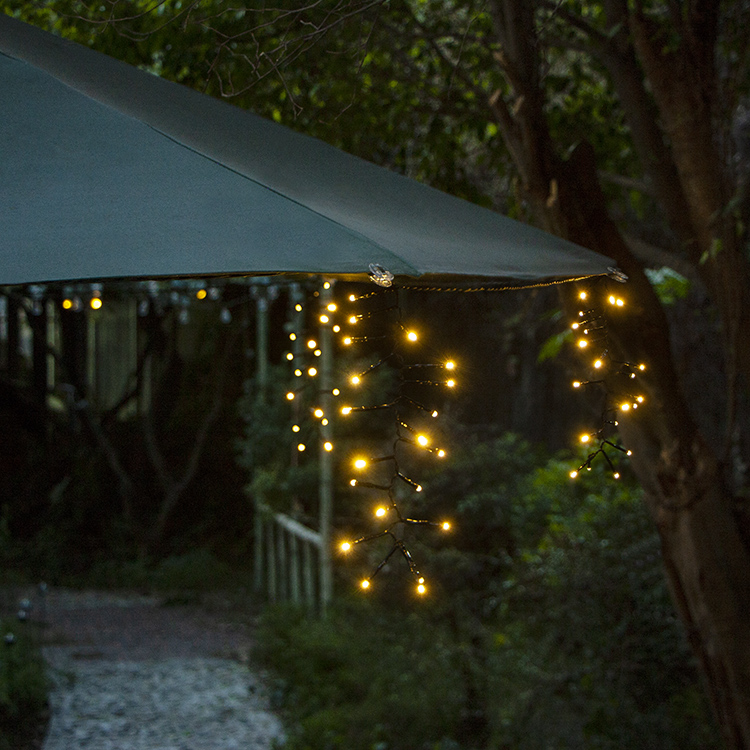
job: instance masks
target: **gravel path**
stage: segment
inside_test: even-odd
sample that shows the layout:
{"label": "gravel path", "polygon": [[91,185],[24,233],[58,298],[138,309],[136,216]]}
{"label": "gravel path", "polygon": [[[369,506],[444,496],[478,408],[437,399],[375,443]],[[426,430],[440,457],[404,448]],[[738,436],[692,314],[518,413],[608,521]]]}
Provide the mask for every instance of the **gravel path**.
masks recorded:
{"label": "gravel path", "polygon": [[43,750],[268,750],[280,746],[283,735],[280,722],[269,710],[261,676],[250,671],[246,663],[251,643],[249,630],[192,606],[162,606],[156,598],[93,592],[51,590],[45,598],[45,619],[49,625],[44,652],[54,687],[50,697],[51,719]]}

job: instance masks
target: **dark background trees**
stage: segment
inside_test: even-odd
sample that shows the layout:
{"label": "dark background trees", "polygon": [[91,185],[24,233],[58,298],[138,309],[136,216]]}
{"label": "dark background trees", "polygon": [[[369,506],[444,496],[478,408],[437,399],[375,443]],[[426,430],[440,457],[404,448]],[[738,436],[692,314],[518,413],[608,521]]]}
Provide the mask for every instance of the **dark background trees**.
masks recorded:
{"label": "dark background trees", "polygon": [[[743,35],[750,15],[747,2],[611,0],[596,3],[494,0],[488,3],[421,2],[384,4],[352,1],[264,9],[196,3],[163,3],[152,9],[137,3],[54,3],[22,8],[32,21],[53,27],[112,54],[213,94],[233,96],[235,102],[458,195],[485,203],[612,257],[628,276],[629,315],[609,320],[613,359],[648,362],[645,386],[648,407],[621,422],[621,432],[660,537],[665,570],[675,604],[700,664],[728,747],[750,746],[750,516],[747,485],[750,291],[746,229],[750,211],[748,191],[748,48]],[[690,282],[686,298],[665,309],[650,279],[668,267]]]}

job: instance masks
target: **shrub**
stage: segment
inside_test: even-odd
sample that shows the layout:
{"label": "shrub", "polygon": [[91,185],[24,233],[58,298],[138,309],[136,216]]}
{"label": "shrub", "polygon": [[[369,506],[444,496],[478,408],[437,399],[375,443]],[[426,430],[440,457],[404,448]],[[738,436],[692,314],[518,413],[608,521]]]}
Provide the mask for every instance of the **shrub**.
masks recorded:
{"label": "shrub", "polygon": [[5,620],[0,622],[0,707],[0,750],[20,750],[28,745],[39,732],[39,726],[43,723],[47,702],[48,685],[45,672],[45,666],[32,632],[28,628],[33,626]]}

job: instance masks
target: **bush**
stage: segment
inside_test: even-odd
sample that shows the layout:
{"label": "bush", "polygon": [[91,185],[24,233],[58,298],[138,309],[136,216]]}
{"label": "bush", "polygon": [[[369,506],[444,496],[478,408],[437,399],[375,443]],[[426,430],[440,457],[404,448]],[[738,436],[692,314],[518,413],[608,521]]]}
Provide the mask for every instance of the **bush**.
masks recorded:
{"label": "bush", "polygon": [[48,684],[45,672],[45,666],[29,625],[8,620],[0,622],[0,710],[0,750],[20,750],[30,745],[31,741],[38,736],[40,727],[44,722],[47,703]]}
{"label": "bush", "polygon": [[464,656],[447,627],[425,623],[419,615],[384,611],[369,602],[339,603],[325,620],[309,621],[299,611],[285,607],[268,608],[262,619],[259,653],[262,662],[277,674],[274,697],[288,718],[288,750],[355,748],[378,750],[430,750],[466,747],[458,742],[465,729],[465,719],[469,710],[467,687],[462,677]]}
{"label": "bush", "polygon": [[326,621],[307,621],[295,610],[274,607],[266,612],[260,634],[261,658],[277,675],[275,698],[289,720],[290,750],[331,750],[353,747],[365,750],[453,750],[587,747],[596,750],[642,748],[645,739],[653,750],[705,750],[716,747],[717,737],[690,653],[666,590],[657,537],[637,486],[626,477],[616,482],[599,462],[577,482],[569,478],[570,467],[580,465],[581,457],[545,459],[526,443],[510,435],[481,443],[467,439],[429,484],[423,507],[415,507],[415,516],[449,516],[457,529],[451,540],[414,541],[413,551],[430,583],[430,597],[417,603],[403,597],[402,579],[409,579],[400,559],[384,568],[366,599],[339,600]]}

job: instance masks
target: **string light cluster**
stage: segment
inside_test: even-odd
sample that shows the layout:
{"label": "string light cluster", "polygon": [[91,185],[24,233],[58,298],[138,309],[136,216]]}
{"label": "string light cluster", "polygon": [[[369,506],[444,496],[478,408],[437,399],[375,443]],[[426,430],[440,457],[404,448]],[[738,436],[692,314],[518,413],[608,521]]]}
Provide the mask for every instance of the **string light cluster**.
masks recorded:
{"label": "string light cluster", "polygon": [[603,305],[615,312],[625,307],[625,300],[617,294],[604,292],[601,299],[589,291],[581,291],[578,296],[580,307],[571,328],[576,337],[576,347],[588,359],[589,373],[588,379],[572,381],[574,389],[599,388],[605,393],[598,429],[582,433],[579,438],[581,444],[591,448],[584,462],[569,474],[575,480],[583,470],[590,470],[594,460],[601,456],[608,466],[615,480],[621,476],[609,453],[613,450],[631,457],[632,453],[614,440],[619,423],[618,418],[638,409],[645,401],[645,397],[637,388],[637,377],[647,369],[645,365],[615,360],[611,356],[605,317],[602,311]]}
{"label": "string light cluster", "polygon": [[[308,295],[298,284],[290,289],[290,312],[287,327],[289,350],[284,353],[284,359],[290,364],[292,371],[292,384],[284,396],[292,407],[293,415],[291,430],[295,437],[295,450],[300,454],[308,450],[308,444],[303,437],[302,417],[306,415],[318,426],[322,449],[330,454],[334,448],[330,430],[330,398],[340,395],[340,390],[336,388],[323,390],[323,385],[320,381],[322,369],[321,365],[324,354],[324,344],[320,338],[326,336],[325,329],[339,332],[341,327],[333,322],[337,306],[332,297],[333,283],[327,280],[322,283],[322,291],[315,291],[312,296],[318,306],[317,321],[308,320]],[[317,332],[310,332],[310,322],[317,327]]]}
{"label": "string light cluster", "polygon": [[394,554],[401,553],[415,582],[415,591],[419,596],[427,593],[427,584],[403,538],[404,528],[414,526],[430,526],[446,532],[452,528],[449,521],[438,522],[414,518],[402,511],[401,504],[414,494],[423,492],[424,487],[403,468],[404,451],[426,453],[440,459],[446,456],[445,448],[437,444],[425,425],[438,417],[438,411],[426,405],[416,396],[424,389],[453,389],[456,385],[454,374],[457,365],[451,360],[434,363],[419,363],[416,358],[421,336],[418,331],[403,322],[398,289],[393,287],[387,271],[376,269],[371,278],[381,287],[379,291],[349,295],[346,329],[341,332],[341,345],[346,348],[373,341],[385,342],[390,351],[365,369],[349,374],[348,381],[352,399],[356,396],[360,387],[380,367],[388,365],[396,371],[396,389],[387,401],[373,404],[342,405],[338,411],[344,418],[364,412],[387,410],[394,415],[395,436],[391,448],[384,456],[356,455],[349,463],[354,475],[350,480],[351,487],[366,490],[377,497],[372,513],[379,530],[356,539],[343,541],[339,548],[342,553],[350,553],[358,545],[386,537],[391,543],[390,549],[369,576],[360,581],[361,590],[371,590],[374,577],[383,569]]}

